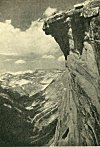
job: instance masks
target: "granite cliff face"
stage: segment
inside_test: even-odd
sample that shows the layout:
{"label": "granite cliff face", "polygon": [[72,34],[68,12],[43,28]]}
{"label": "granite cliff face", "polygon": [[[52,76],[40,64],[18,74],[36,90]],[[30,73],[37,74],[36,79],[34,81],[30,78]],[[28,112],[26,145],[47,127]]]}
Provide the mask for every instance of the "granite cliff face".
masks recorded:
{"label": "granite cliff face", "polygon": [[37,146],[45,145],[49,146],[52,145],[57,146],[70,145],[82,145],[80,146],[89,145],[100,145],[100,78],[100,13],[100,0],[91,0],[81,4],[75,5],[73,9],[55,14],[45,20],[44,24],[43,29],[47,35],[51,35],[59,45],[61,49],[64,54],[66,62],[66,71],[56,70],[48,71],[42,70],[38,70],[31,72],[13,74],[9,73],[4,74],[0,75],[0,133],[0,145],[11,146],[32,146],[30,145]]}
{"label": "granite cliff face", "polygon": [[99,16],[100,9],[100,0],[93,0],[91,1],[87,1],[84,3],[73,6],[75,7],[71,10],[62,12],[63,13],[58,13],[46,19],[44,23],[43,29],[47,35],[51,35],[59,45],[61,49],[64,54],[66,62],[66,70],[62,77],[62,81],[64,86],[64,92],[59,105],[59,110],[58,121],[53,142],[52,140],[52,145],[62,146],[71,145],[96,145],[100,145],[100,134],[99,136],[100,128],[100,75],[99,77],[100,71],[100,14]]}

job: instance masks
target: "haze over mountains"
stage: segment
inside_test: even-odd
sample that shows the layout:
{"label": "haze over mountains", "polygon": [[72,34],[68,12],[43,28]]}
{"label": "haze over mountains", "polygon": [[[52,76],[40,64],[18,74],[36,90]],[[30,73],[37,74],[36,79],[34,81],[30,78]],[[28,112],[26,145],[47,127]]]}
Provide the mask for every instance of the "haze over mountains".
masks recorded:
{"label": "haze over mountains", "polygon": [[34,54],[30,54],[28,55],[23,55],[25,56],[19,55],[0,55],[0,74],[6,72],[12,72],[25,71],[29,70],[42,69],[65,69],[63,56],[59,57],[55,57],[52,55],[48,55],[37,57],[39,56],[34,56]]}
{"label": "haze over mountains", "polygon": [[[69,11],[64,11],[48,17],[53,12],[56,10],[50,7],[44,12],[48,18],[44,24],[43,31],[42,28],[43,22],[38,20],[34,21],[31,20],[31,25],[27,24],[24,15],[30,18],[26,11],[20,11],[28,8],[31,13],[31,7],[28,2],[36,4],[36,9],[40,8],[39,16],[42,10],[39,4],[40,0],[26,0],[19,1],[7,0],[8,1],[1,0],[1,3],[8,8],[3,10],[10,12],[8,9],[13,7],[15,11],[15,15],[11,15],[13,10],[9,13],[1,16],[4,18],[4,22],[0,22],[0,73],[1,71],[0,78],[0,146],[74,146],[72,145],[80,146],[100,146],[100,49],[100,10],[100,0],[88,0],[86,3],[77,5]],[[66,3],[65,0],[52,0],[48,0],[49,4],[59,5],[59,8],[65,6],[67,8],[77,1],[71,0],[70,3]],[[62,51],[66,52],[67,49],[70,49],[70,55],[68,52],[66,68],[64,66],[64,58],[59,47],[61,47]],[[10,16],[9,19],[5,21],[5,16]],[[28,5],[24,8],[24,2]],[[47,2],[46,0],[41,0],[41,2]],[[69,19],[72,25],[69,26]],[[43,9],[47,3],[43,4]],[[16,21],[16,25],[11,25]],[[73,33],[68,37],[68,36],[72,31]],[[46,36],[47,34],[51,34],[51,36]],[[21,17],[17,17],[20,13]],[[54,40],[53,35],[54,35],[56,42]],[[21,5],[21,7],[17,6]]]}

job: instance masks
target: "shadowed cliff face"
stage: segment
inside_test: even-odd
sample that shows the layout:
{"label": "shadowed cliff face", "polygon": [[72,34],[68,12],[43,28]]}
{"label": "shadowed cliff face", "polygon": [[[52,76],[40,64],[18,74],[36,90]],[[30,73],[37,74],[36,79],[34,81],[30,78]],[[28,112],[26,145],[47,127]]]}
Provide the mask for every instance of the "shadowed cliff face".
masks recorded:
{"label": "shadowed cliff face", "polygon": [[[55,40],[59,45],[65,57],[65,60],[67,60],[67,56],[70,54],[70,50],[74,51],[72,52],[77,52],[77,50],[79,54],[82,55],[82,51],[84,46],[84,41],[87,39],[94,39],[92,38],[88,38],[91,36],[90,29],[91,31],[91,25],[90,27],[93,18],[99,15],[99,6],[98,8],[99,1],[94,1],[96,2],[91,1],[90,3],[89,1],[84,3],[83,3],[79,5],[75,5],[74,8],[74,9],[67,11],[61,12],[63,13],[58,13],[53,16],[49,17],[44,23],[43,30],[45,31],[46,35],[50,35],[54,37]],[[73,48],[71,48],[72,41],[70,44],[70,40],[74,41],[73,42]],[[72,30],[72,32],[69,31]],[[88,36],[89,34],[90,36]]]}
{"label": "shadowed cliff face", "polygon": [[52,35],[55,39],[59,45],[67,61],[67,67],[65,71],[58,70],[48,71],[42,70],[38,70],[31,72],[16,74],[7,73],[0,75],[0,145],[11,146],[43,146],[47,145],[66,146],[74,145],[87,146],[100,145],[100,17],[99,12],[100,0],[91,0],[93,1],[88,1],[83,4],[74,6],[75,8],[69,11],[58,13],[45,20],[43,29],[47,35]]}
{"label": "shadowed cliff face", "polygon": [[[74,9],[63,13],[54,15],[47,19],[44,24],[43,30],[49,35],[51,34],[54,38],[61,38],[63,39],[55,39],[59,45],[63,44],[61,49],[65,56],[66,51],[67,59],[67,67],[65,72],[62,77],[62,81],[64,88],[64,92],[62,97],[59,103],[59,112],[58,121],[55,134],[54,136],[54,140],[52,141],[52,145],[64,146],[69,145],[100,145],[100,134],[99,136],[100,128],[100,76],[99,78],[100,69],[100,17],[99,13],[100,1],[95,0],[93,1],[87,1],[83,4],[74,6]],[[60,31],[64,32],[64,28],[65,30],[65,41],[67,37],[66,44],[62,36]],[[59,21],[58,26],[62,24],[62,30],[58,29],[55,25]],[[57,36],[52,35],[54,32]],[[46,27],[45,23],[47,23]],[[59,42],[56,40],[60,40]],[[66,30],[67,27],[67,32]],[[65,23],[65,27],[64,26]],[[53,29],[53,33],[52,32]]]}
{"label": "shadowed cliff face", "polygon": [[100,75],[100,14],[98,17],[94,19],[93,24],[93,28],[92,26],[93,30],[94,38],[94,42],[95,54],[98,68],[99,72]]}
{"label": "shadowed cliff face", "polygon": [[49,25],[48,27],[48,22],[45,22],[44,25],[43,29],[47,35],[52,35],[52,38],[53,36],[55,40],[59,45],[65,57],[65,60],[67,60],[67,55],[69,55],[69,43],[68,34],[69,26],[65,21],[64,23],[65,19],[62,20],[59,20],[49,24]]}

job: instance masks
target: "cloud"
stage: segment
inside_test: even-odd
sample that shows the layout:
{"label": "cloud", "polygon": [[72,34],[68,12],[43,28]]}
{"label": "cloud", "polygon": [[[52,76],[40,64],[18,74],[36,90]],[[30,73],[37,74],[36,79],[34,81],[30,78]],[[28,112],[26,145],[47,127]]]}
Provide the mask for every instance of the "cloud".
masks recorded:
{"label": "cloud", "polygon": [[27,62],[24,60],[18,60],[14,63],[17,64],[25,64]]}
{"label": "cloud", "polygon": [[12,59],[5,59],[7,60],[3,60],[6,62],[12,61]]}
{"label": "cloud", "polygon": [[7,20],[5,21],[7,24],[11,24],[11,20]]}
{"label": "cloud", "polygon": [[38,55],[38,54],[42,55],[41,54],[54,53],[58,50],[59,47],[55,40],[54,41],[53,37],[46,35],[45,34],[42,29],[43,23],[44,22],[35,21],[31,24],[30,28],[25,31],[22,31],[18,28],[14,28],[11,24],[11,20],[6,20],[5,23],[1,22],[0,23],[0,54],[23,54],[32,53],[32,52]]}
{"label": "cloud", "polygon": [[59,57],[58,60],[60,62],[64,62],[65,60],[64,56],[63,55]]}
{"label": "cloud", "polygon": [[56,58],[52,55],[43,55],[42,58],[45,59],[54,59]]}
{"label": "cloud", "polygon": [[9,52],[11,53],[7,52],[0,52],[0,55],[9,56],[17,56],[19,54],[15,53]]}
{"label": "cloud", "polygon": [[43,14],[44,16],[48,17],[56,13],[57,11],[57,9],[55,8],[48,7]]}

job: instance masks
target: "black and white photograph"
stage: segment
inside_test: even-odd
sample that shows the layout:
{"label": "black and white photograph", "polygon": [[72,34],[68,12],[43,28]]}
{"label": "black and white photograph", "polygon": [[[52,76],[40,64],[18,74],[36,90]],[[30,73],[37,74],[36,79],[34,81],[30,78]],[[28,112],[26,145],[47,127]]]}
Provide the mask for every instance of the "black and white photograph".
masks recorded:
{"label": "black and white photograph", "polygon": [[0,147],[34,147],[45,146],[43,147],[81,146],[81,147],[88,146],[100,146],[100,0],[0,0]]}

